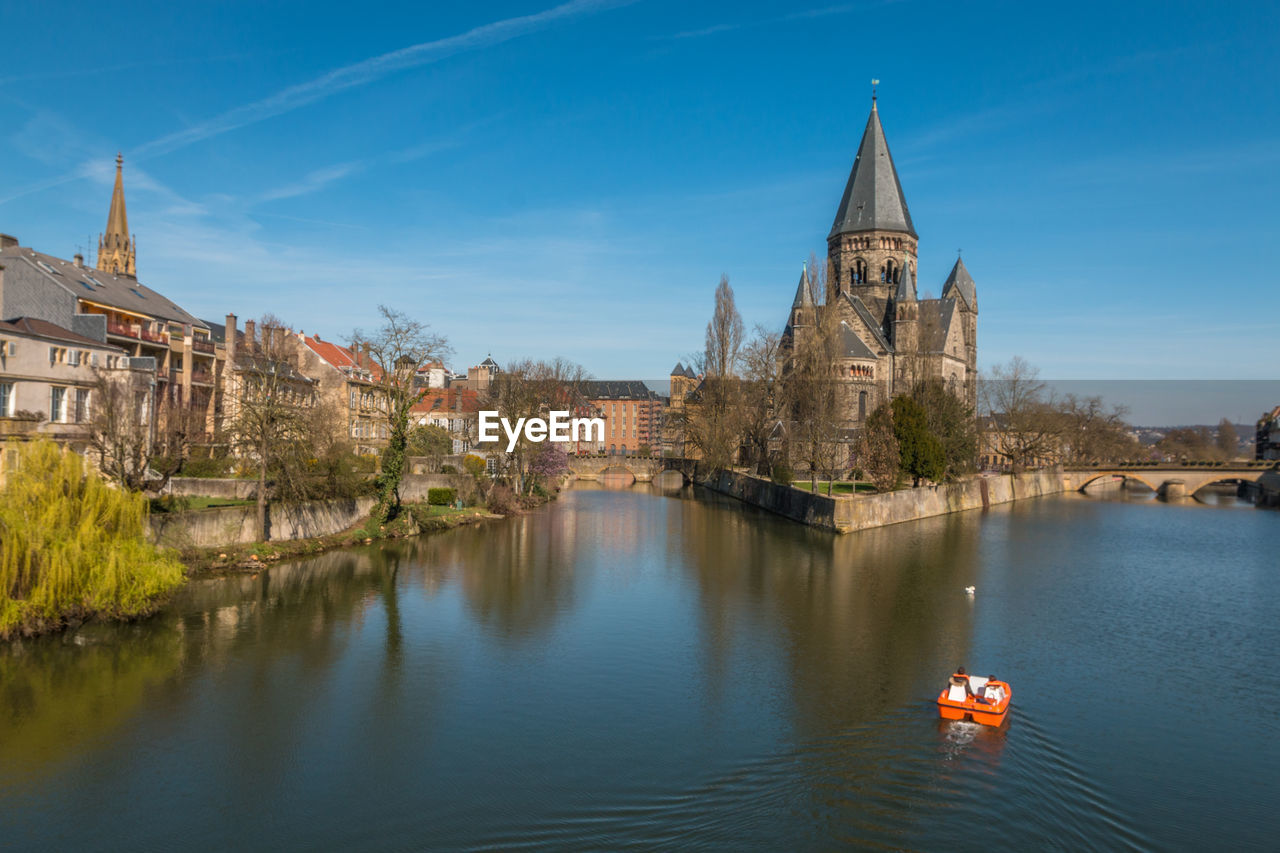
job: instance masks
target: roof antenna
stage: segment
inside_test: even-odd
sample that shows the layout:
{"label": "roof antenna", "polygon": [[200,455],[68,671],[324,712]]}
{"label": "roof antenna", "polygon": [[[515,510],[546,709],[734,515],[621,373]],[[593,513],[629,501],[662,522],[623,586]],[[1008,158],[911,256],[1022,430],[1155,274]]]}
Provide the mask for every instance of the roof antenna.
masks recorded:
{"label": "roof antenna", "polygon": [[876,94],[876,88],[880,82],[879,79],[874,78],[871,80],[872,90],[872,96],[873,104],[875,103],[877,95]]}

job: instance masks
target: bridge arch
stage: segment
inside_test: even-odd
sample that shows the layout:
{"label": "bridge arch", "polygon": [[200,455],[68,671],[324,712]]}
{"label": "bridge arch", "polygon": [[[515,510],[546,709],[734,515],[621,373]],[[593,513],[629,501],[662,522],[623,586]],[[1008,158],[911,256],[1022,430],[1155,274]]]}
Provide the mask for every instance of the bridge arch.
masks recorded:
{"label": "bridge arch", "polygon": [[1103,470],[1092,472],[1077,486],[1077,490],[1083,492],[1091,484],[1102,478],[1118,476],[1124,479],[1132,479],[1143,484],[1153,491],[1158,492],[1164,480],[1154,482],[1150,479],[1141,476],[1130,470]]}
{"label": "bridge arch", "polygon": [[633,485],[637,479],[635,473],[628,467],[616,464],[607,466],[598,472],[597,479],[606,485],[627,486]]}

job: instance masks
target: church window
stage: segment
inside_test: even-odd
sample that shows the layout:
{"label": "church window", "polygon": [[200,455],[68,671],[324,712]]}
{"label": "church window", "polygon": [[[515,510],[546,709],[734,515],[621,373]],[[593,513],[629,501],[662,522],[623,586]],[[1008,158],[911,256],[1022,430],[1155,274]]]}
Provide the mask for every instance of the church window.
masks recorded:
{"label": "church window", "polygon": [[868,396],[866,391],[860,391],[858,399],[858,414],[859,420],[865,420],[867,415],[867,400]]}

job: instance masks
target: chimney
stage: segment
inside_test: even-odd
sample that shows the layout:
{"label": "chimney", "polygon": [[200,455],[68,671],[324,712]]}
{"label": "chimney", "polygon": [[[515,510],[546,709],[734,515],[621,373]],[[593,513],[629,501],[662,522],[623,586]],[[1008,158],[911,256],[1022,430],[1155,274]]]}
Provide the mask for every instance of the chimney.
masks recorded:
{"label": "chimney", "polygon": [[73,256],[74,265],[78,268],[83,268],[84,264],[84,257],[82,253],[78,252]]}
{"label": "chimney", "polygon": [[237,316],[233,313],[227,313],[225,320],[225,347],[226,359],[228,363],[233,363],[236,355],[236,336]]}
{"label": "chimney", "polygon": [[15,248],[20,245],[18,239],[11,235],[0,233],[0,251],[11,248]]}
{"label": "chimney", "polygon": [[258,348],[256,334],[256,323],[252,320],[246,320],[245,329],[246,346],[249,352],[256,353]]}

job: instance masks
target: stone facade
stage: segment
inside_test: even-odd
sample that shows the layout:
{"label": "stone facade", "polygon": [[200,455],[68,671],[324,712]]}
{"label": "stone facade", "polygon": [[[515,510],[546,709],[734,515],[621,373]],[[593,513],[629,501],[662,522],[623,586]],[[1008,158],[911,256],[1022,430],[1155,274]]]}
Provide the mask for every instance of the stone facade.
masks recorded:
{"label": "stone facade", "polygon": [[783,337],[784,352],[789,352],[822,322],[835,319],[840,340],[833,372],[844,385],[845,426],[855,429],[878,404],[910,389],[918,380],[937,379],[971,405],[976,403],[977,373],[977,288],[962,261],[958,258],[937,299],[920,299],[917,292],[918,240],[879,118],[875,101],[830,234],[825,271],[802,271]]}

